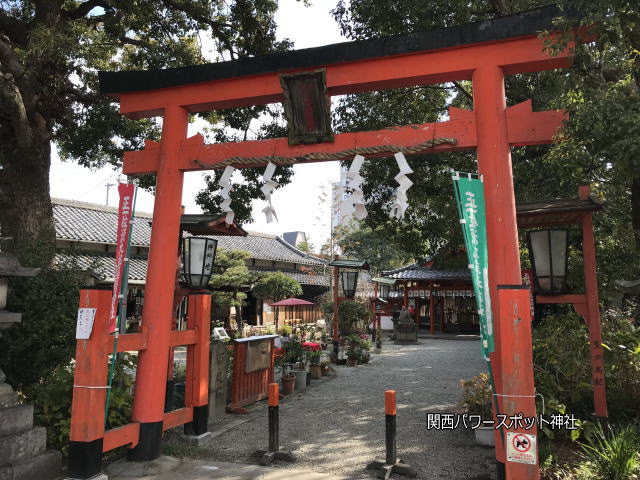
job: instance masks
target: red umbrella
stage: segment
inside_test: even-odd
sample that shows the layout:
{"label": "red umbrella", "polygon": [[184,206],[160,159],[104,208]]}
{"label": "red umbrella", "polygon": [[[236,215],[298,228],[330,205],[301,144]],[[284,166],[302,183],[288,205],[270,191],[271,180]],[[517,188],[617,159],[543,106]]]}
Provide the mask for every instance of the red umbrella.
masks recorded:
{"label": "red umbrella", "polygon": [[296,306],[314,305],[314,303],[305,300],[291,297],[287,299],[272,303],[273,304],[269,304],[274,307],[285,306],[292,306],[292,315],[293,313],[293,308]]}

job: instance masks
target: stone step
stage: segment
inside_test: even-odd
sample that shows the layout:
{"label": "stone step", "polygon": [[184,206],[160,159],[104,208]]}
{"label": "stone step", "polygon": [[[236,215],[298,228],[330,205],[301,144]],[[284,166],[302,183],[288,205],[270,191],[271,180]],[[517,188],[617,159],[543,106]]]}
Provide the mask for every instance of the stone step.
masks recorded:
{"label": "stone step", "polygon": [[5,383],[0,383],[0,408],[4,408],[16,406],[17,402],[17,393],[13,391],[12,387]]}
{"label": "stone step", "polygon": [[0,409],[0,437],[3,437],[30,429],[33,425],[33,406],[26,404],[24,405],[19,405],[9,408]]}
{"label": "stone step", "polygon": [[46,445],[46,429],[43,427],[35,427],[29,430],[8,436],[0,437],[0,466],[10,465],[36,456],[44,452]]}
{"label": "stone step", "polygon": [[54,480],[60,477],[61,471],[61,465],[62,461],[60,452],[49,450],[33,458],[28,459],[10,466],[0,467],[0,480]]}

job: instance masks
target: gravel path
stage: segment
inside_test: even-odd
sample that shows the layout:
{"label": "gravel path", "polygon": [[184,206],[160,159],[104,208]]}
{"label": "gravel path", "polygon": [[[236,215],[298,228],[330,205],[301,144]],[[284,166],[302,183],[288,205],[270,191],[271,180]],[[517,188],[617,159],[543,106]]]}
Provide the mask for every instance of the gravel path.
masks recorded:
{"label": "gravel path", "polygon": [[[373,477],[363,469],[371,460],[384,460],[384,389],[397,390],[398,413],[397,422],[398,452],[403,461],[416,468],[420,480],[458,480],[495,478],[493,450],[475,445],[472,432],[463,429],[442,431],[426,430],[426,411],[453,412],[460,395],[459,379],[472,377],[485,369],[478,342],[470,341],[420,339],[420,345],[402,346],[385,345],[383,354],[373,355],[370,364],[356,367],[336,367],[336,376],[308,389],[304,394],[287,399],[280,408],[281,448],[292,451],[298,459],[295,468],[333,474],[340,478],[365,479]],[[217,437],[203,451],[203,456],[220,461],[245,462],[254,450],[267,447],[267,419],[265,401],[252,407],[251,420]]]}

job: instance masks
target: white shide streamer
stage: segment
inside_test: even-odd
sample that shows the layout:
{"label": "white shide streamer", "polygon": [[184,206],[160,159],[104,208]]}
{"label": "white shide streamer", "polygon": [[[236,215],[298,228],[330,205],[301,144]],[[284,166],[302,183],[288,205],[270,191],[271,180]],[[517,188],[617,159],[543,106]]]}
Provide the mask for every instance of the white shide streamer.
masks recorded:
{"label": "white shide streamer", "polygon": [[272,205],[272,199],[271,199],[273,192],[280,184],[272,180],[272,178],[276,168],[275,164],[269,162],[262,176],[264,184],[261,188],[264,198],[268,205],[261,211],[265,214],[267,224],[270,223],[274,220],[278,221],[276,212]]}
{"label": "white shide streamer", "polygon": [[366,158],[360,155],[356,155],[354,158],[346,176],[348,186],[352,191],[348,202],[346,202],[344,216],[349,218],[351,215],[358,220],[364,220],[368,215],[361,186],[364,179],[359,173],[365,159]]}
{"label": "white shide streamer", "polygon": [[231,201],[230,194],[233,189],[233,185],[231,183],[231,178],[236,169],[231,166],[227,166],[224,171],[217,185],[222,188],[219,193],[223,200],[221,204],[221,209],[226,213],[225,222],[228,226],[233,222],[235,215],[234,211],[231,208]]}
{"label": "white shide streamer", "polygon": [[408,207],[408,203],[407,190],[414,184],[407,175],[413,173],[413,171],[408,164],[406,159],[402,152],[398,152],[394,156],[400,171],[394,178],[399,185],[394,192],[394,201],[391,207],[391,216],[399,220],[402,219]]}

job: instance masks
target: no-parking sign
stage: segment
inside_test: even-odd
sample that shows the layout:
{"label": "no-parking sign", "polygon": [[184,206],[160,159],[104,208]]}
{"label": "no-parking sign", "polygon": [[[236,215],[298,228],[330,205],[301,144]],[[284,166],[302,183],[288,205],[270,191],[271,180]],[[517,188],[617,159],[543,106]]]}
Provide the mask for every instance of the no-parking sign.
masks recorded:
{"label": "no-parking sign", "polygon": [[537,456],[536,435],[514,432],[507,432],[507,461],[535,465],[537,464]]}

